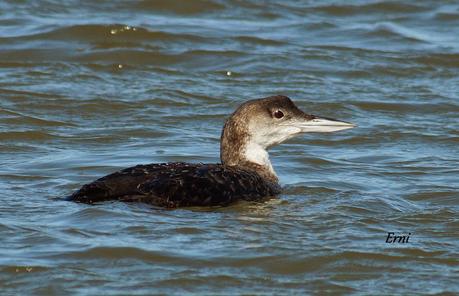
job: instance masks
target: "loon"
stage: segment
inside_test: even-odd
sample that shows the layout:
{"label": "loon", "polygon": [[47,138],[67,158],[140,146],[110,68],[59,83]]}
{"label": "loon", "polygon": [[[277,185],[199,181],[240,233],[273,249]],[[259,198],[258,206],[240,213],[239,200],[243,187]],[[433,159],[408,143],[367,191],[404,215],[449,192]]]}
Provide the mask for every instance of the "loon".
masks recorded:
{"label": "loon", "polygon": [[67,200],[90,204],[98,202],[113,200],[128,202],[141,202],[163,207],[171,208],[191,206],[225,206],[240,200],[257,201],[278,195],[281,191],[278,179],[269,159],[267,149],[283,142],[299,134],[310,132],[333,132],[356,127],[351,123],[304,113],[287,96],[277,95],[248,101],[239,106],[236,110],[225,122],[221,136],[220,151],[221,163],[211,164],[177,162],[173,163],[158,163],[133,166],[108,175],[83,186],[67,198]]}

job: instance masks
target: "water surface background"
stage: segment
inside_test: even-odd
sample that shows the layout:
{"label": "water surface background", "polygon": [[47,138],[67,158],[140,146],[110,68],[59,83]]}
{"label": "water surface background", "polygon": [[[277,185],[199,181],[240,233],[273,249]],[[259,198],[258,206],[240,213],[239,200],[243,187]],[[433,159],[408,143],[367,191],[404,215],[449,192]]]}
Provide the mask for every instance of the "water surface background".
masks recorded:
{"label": "water surface background", "polygon": [[[459,294],[459,2],[453,1],[245,1],[230,0],[162,1],[24,1],[0,1],[0,287],[2,295],[75,295],[223,294],[277,294],[329,293],[382,294]],[[241,101],[275,94],[287,94],[306,112],[354,122],[359,128],[334,134],[312,134],[297,138],[271,150],[272,162],[285,188],[283,195],[263,203],[241,203],[226,208],[164,210],[141,204],[107,203],[91,206],[58,200],[85,183],[110,172],[139,163],[175,161],[219,162],[219,136],[224,119]],[[388,231],[411,235],[408,244],[386,244]]]}

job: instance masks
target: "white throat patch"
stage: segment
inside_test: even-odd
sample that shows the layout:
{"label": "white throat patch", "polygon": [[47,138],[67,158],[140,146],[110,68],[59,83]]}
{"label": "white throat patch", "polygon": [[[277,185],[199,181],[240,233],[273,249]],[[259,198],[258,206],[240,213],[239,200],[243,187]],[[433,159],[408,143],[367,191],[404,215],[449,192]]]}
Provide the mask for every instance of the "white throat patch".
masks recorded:
{"label": "white throat patch", "polygon": [[269,159],[269,155],[267,151],[261,146],[255,143],[251,142],[245,148],[245,156],[248,161],[267,167],[272,174],[276,175]]}

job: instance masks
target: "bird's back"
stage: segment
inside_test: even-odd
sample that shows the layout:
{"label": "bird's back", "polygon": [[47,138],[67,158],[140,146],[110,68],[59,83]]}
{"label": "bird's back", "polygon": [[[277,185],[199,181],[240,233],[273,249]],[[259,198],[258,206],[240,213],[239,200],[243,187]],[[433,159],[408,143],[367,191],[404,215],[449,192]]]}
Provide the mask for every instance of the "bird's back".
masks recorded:
{"label": "bird's back", "polygon": [[106,176],[86,185],[67,198],[73,201],[85,203],[92,203],[110,200],[117,200],[129,202],[135,201],[149,203],[154,205],[167,207],[227,205],[238,200],[248,200],[252,201],[279,194],[280,186],[263,178],[254,171],[220,164],[161,163],[157,164],[139,165],[122,170]]}

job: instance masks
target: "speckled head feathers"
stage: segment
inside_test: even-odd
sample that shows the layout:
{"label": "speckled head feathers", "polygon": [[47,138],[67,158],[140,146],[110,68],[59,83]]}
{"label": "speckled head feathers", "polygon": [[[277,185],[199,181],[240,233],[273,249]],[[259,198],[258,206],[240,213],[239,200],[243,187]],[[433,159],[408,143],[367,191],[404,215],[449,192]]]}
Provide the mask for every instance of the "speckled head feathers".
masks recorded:
{"label": "speckled head feathers", "polygon": [[314,132],[331,132],[355,127],[352,124],[345,122],[304,113],[293,102],[290,98],[280,95],[265,98],[252,100],[246,102],[239,106],[226,122],[221,137],[221,160],[223,164],[232,165],[247,166],[247,164],[255,164],[263,167],[270,173],[275,176],[266,150],[270,147],[281,143],[301,133]]}

